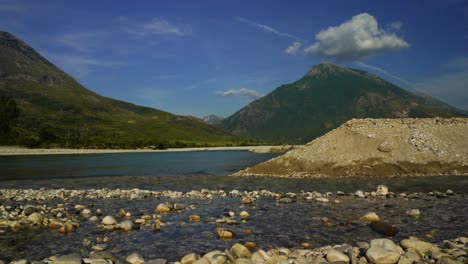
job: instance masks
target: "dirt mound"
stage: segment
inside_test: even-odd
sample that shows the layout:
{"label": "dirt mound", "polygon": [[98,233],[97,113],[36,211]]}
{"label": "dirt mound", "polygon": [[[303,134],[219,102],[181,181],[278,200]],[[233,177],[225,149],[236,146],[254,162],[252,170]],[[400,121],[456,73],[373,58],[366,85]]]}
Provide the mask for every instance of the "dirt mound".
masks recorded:
{"label": "dirt mound", "polygon": [[468,118],[435,118],[413,119],[407,118],[403,119],[353,119],[334,130],[302,147],[292,150],[281,156],[236,173],[235,176],[264,176],[287,177],[330,177],[353,176],[407,176],[424,175],[428,176],[441,175],[468,175]]}

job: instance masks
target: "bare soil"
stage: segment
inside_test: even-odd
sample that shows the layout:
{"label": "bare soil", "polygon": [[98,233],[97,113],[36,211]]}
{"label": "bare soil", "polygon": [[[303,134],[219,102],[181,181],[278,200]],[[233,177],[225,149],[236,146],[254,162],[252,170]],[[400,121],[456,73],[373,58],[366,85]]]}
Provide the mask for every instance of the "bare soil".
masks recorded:
{"label": "bare soil", "polygon": [[424,176],[447,175],[468,175],[468,118],[432,118],[416,119],[404,118],[402,119],[353,119],[323,136],[303,146],[292,150],[279,157],[235,173],[234,176],[263,176],[286,177],[334,177],[357,176]]}

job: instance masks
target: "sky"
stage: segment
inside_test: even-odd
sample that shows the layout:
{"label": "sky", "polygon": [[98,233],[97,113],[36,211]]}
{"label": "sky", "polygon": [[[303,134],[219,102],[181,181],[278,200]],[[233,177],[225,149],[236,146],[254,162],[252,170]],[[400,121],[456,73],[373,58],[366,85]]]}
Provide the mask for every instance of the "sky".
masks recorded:
{"label": "sky", "polygon": [[102,95],[179,114],[201,117],[212,114],[227,117],[251,102],[269,93],[281,85],[293,82],[301,78],[311,66],[327,61],[373,73],[408,90],[426,93],[462,109],[468,110],[468,0],[380,1],[369,0],[353,1],[274,1],[215,1],[122,1],[0,0],[0,31],[7,31],[23,40],[56,65],[71,75],[87,88]]}

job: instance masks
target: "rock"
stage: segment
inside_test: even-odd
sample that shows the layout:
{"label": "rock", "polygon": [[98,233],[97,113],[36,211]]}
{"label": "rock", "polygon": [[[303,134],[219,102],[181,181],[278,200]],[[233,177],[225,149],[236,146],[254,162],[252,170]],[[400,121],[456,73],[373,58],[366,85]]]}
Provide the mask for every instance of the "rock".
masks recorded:
{"label": "rock", "polygon": [[169,213],[171,210],[171,208],[165,204],[161,203],[156,207],[155,211],[158,213]]}
{"label": "rock", "polygon": [[376,194],[382,196],[384,196],[388,194],[389,192],[388,188],[384,185],[381,185],[377,186],[376,190]]}
{"label": "rock", "polygon": [[443,256],[445,257],[441,257],[436,263],[437,264],[462,264],[462,262],[455,260],[449,257]]}
{"label": "rock", "polygon": [[253,264],[253,262],[249,259],[243,258],[239,258],[241,259],[236,259],[234,263],[235,264]]}
{"label": "rock", "polygon": [[200,258],[192,263],[193,264],[210,264],[210,260],[206,258],[202,258],[204,257]]}
{"label": "rock", "polygon": [[440,254],[440,249],[436,246],[433,244],[423,241],[420,240],[416,238],[413,237],[409,239],[405,239],[401,241],[401,246],[405,249],[412,249],[414,250],[421,255],[425,255],[429,253],[436,255],[435,254]]}
{"label": "rock", "polygon": [[181,210],[185,209],[185,205],[184,204],[176,203],[173,205],[173,209],[176,210]]}
{"label": "rock", "polygon": [[366,197],[363,191],[361,190],[357,190],[359,191],[356,191],[354,195],[360,198],[365,198]]}
{"label": "rock", "polygon": [[227,261],[227,256],[223,254],[218,254],[214,256],[210,259],[211,264],[225,264]]}
{"label": "rock", "polygon": [[23,211],[23,214],[27,216],[28,216],[37,211],[35,207],[31,206],[26,206]]}
{"label": "rock", "polygon": [[243,204],[250,204],[254,203],[254,199],[251,197],[243,197],[241,201],[242,201]]}
{"label": "rock", "polygon": [[166,264],[167,262],[167,260],[165,259],[160,258],[156,259],[152,259],[145,262],[145,264]]}
{"label": "rock", "polygon": [[366,250],[367,249],[370,247],[369,243],[365,242],[358,242],[356,243],[359,248],[362,249]]}
{"label": "rock", "polygon": [[132,254],[128,256],[127,256],[125,260],[130,263],[133,264],[141,264],[145,262],[143,258],[140,254],[136,253],[134,253]]}
{"label": "rock", "polygon": [[379,221],[375,221],[370,223],[370,228],[371,226],[372,230],[378,233],[388,236],[392,236],[396,235],[399,231],[400,230],[396,227],[392,225]]}
{"label": "rock", "polygon": [[84,208],[81,212],[82,215],[87,216],[91,215],[92,213],[90,209],[85,208],[85,210]]}
{"label": "rock", "polygon": [[384,142],[380,144],[377,148],[380,152],[388,153],[393,151],[395,148],[394,143],[393,145],[390,141],[386,140]]}
{"label": "rock", "polygon": [[97,244],[93,246],[92,245],[92,249],[98,251],[103,251],[107,249],[108,245],[106,244]]}
{"label": "rock", "polygon": [[264,263],[265,261],[265,260],[262,255],[258,252],[254,252],[252,255],[251,260],[255,263]]}
{"label": "rock", "polygon": [[203,258],[206,258],[210,260],[210,261],[217,255],[223,255],[225,254],[221,251],[219,250],[213,250],[215,251],[211,251],[207,253],[204,256],[203,254]]}
{"label": "rock", "polygon": [[336,261],[344,262],[348,263],[350,260],[348,256],[334,249],[329,249],[326,255],[326,257],[327,261],[332,262],[338,262]]}
{"label": "rock", "polygon": [[257,244],[254,242],[245,242],[244,245],[246,247],[249,249],[253,249],[257,247]]}
{"label": "rock", "polygon": [[58,229],[62,227],[63,226],[63,222],[58,220],[53,219],[49,224],[49,228],[52,229]]}
{"label": "rock", "polygon": [[415,262],[420,260],[420,256],[417,254],[413,252],[409,252],[409,251],[407,252],[401,256],[398,262],[398,264],[413,264]]}
{"label": "rock", "polygon": [[233,255],[237,258],[250,258],[252,255],[248,248],[243,245],[239,243],[235,243],[231,248],[231,251]]}
{"label": "rock", "polygon": [[126,211],[125,210],[121,208],[117,214],[116,213],[115,217],[120,218],[124,217],[126,215]]}
{"label": "rock", "polygon": [[35,212],[31,214],[28,217],[28,221],[32,223],[33,225],[37,225],[41,224],[44,219],[44,216],[41,214],[37,212]]}
{"label": "rock", "polygon": [[225,228],[216,228],[216,232],[217,232],[220,239],[229,239],[233,238],[235,234],[234,233],[232,230]]}
{"label": "rock", "polygon": [[102,221],[102,224],[107,225],[113,225],[117,224],[117,223],[116,219],[112,216],[107,215],[109,216],[104,217]]}
{"label": "rock", "polygon": [[366,214],[360,218],[360,220],[361,222],[370,223],[377,221],[381,221],[380,220],[379,216],[375,213],[374,212],[370,212]]}
{"label": "rock", "polygon": [[199,255],[198,255],[194,253],[191,253],[186,255],[180,260],[181,264],[191,264],[198,260],[199,259]]}
{"label": "rock", "polygon": [[120,228],[125,231],[131,231],[133,229],[133,225],[132,221],[128,220],[124,220],[126,221],[122,221],[119,225]]}
{"label": "rock", "polygon": [[106,259],[111,260],[115,262],[117,259],[117,257],[110,252],[108,251],[96,251],[91,253],[89,257],[91,259]]}
{"label": "rock", "polygon": [[420,210],[418,209],[410,209],[412,210],[408,210],[406,213],[407,215],[415,217],[419,217],[420,213]]}
{"label": "rock", "polygon": [[241,219],[244,219],[245,220],[249,218],[250,216],[250,214],[246,211],[242,211],[239,215]]}
{"label": "rock", "polygon": [[277,201],[278,203],[289,204],[293,202],[294,201],[290,198],[287,197],[283,198],[282,198]]}
{"label": "rock", "polygon": [[53,260],[53,264],[81,264],[82,262],[82,258],[80,254],[76,253],[73,254],[65,255],[61,257],[54,261]]}
{"label": "rock", "polygon": [[196,215],[190,215],[189,217],[189,221],[192,222],[200,222],[201,220],[200,216]]}
{"label": "rock", "polygon": [[70,233],[74,232],[75,228],[75,227],[71,222],[67,222],[63,224],[59,231],[62,233]]}
{"label": "rock", "polygon": [[28,262],[28,261],[24,259],[20,259],[22,260],[11,261],[10,264],[27,264]]}
{"label": "rock", "polygon": [[391,240],[387,239],[375,239],[370,242],[370,248],[366,252],[365,256],[369,262],[379,264],[392,264],[397,263],[400,257],[400,253],[397,246]]}
{"label": "rock", "polygon": [[324,197],[319,197],[315,199],[317,202],[323,202],[324,203],[329,202],[329,199]]}
{"label": "rock", "polygon": [[99,218],[96,216],[91,216],[89,219],[89,221],[95,222],[99,221]]}

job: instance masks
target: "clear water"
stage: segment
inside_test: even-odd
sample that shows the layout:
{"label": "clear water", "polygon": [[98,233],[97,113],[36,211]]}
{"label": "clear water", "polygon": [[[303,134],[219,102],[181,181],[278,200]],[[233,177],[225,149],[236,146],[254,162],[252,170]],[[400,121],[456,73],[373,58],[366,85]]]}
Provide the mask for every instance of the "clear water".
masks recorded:
{"label": "clear water", "polygon": [[[226,175],[276,156],[276,154],[257,154],[244,151],[201,151],[196,152],[162,153],[142,153],[0,157],[0,188],[64,188],[71,189],[94,188],[112,188],[187,191],[205,188],[248,191],[266,189],[277,192],[326,191],[336,191],[353,192],[357,190],[372,191],[378,184],[385,184],[393,192],[426,192],[434,190],[443,191],[451,189],[459,194],[449,198],[438,198],[422,194],[414,199],[361,199],[349,196],[339,198],[343,202],[339,204],[329,203],[325,204],[301,200],[288,205],[279,204],[272,198],[261,198],[254,205],[244,206],[238,198],[226,198],[216,197],[212,200],[179,199],[183,204],[196,206],[193,210],[187,209],[180,213],[173,213],[163,216],[163,220],[172,223],[155,234],[150,228],[128,232],[102,232],[97,230],[96,224],[84,220],[74,234],[66,235],[51,231],[47,228],[25,228],[17,232],[7,229],[0,236],[0,258],[7,261],[22,258],[35,261],[54,254],[66,254],[80,251],[85,257],[91,249],[80,244],[84,237],[93,240],[104,235],[110,237],[109,248],[117,247],[124,250],[117,256],[124,257],[133,252],[140,252],[146,259],[162,257],[174,261],[191,252],[203,253],[211,250],[227,248],[238,242],[254,241],[263,249],[280,246],[298,248],[301,242],[310,242],[315,247],[332,244],[351,243],[383,237],[358,221],[359,217],[372,210],[387,222],[396,225],[401,231],[393,240],[398,241],[410,235],[421,237],[431,234],[429,241],[436,243],[459,236],[468,236],[468,206],[468,176],[385,178],[380,177],[319,179],[288,179],[249,177],[230,177]],[[133,220],[141,214],[152,214],[158,203],[171,200],[167,198],[138,200],[118,199],[95,200],[78,198],[67,201],[67,205],[72,211],[75,204],[84,204],[103,209],[104,214],[115,215],[121,207],[134,214]],[[219,240],[215,234],[216,224],[211,223],[229,209],[237,213],[243,210],[248,210],[252,217],[247,223],[229,227],[236,232],[235,239],[227,241]],[[417,207],[422,211],[419,219],[406,216],[406,211]],[[199,214],[203,221],[199,223],[186,223],[190,214]],[[64,203],[60,198],[52,201],[27,202],[31,205]],[[0,204],[17,206],[23,203],[0,200]],[[329,218],[332,226],[325,226],[321,221],[322,216]],[[242,232],[246,229],[252,230],[254,234],[246,235]]]}

